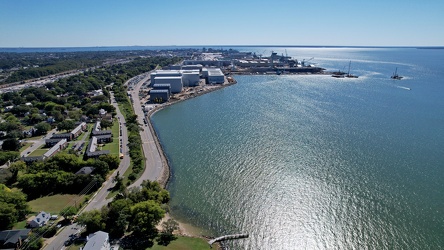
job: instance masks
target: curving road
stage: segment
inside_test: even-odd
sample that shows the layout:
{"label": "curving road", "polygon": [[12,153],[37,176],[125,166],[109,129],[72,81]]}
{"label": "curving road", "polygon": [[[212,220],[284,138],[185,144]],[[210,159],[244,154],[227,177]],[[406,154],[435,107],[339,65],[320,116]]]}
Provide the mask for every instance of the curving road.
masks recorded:
{"label": "curving road", "polygon": [[164,170],[162,161],[161,154],[155,142],[155,136],[149,126],[150,125],[145,125],[143,120],[145,117],[144,113],[142,109],[139,94],[141,86],[151,77],[148,73],[147,76],[142,79],[134,85],[131,95],[133,99],[133,108],[138,118],[138,122],[143,125],[143,129],[140,133],[141,138],[142,142],[142,146],[145,157],[145,168],[140,178],[128,187],[136,187],[140,186],[143,180],[148,180],[152,181],[159,180],[162,175]]}

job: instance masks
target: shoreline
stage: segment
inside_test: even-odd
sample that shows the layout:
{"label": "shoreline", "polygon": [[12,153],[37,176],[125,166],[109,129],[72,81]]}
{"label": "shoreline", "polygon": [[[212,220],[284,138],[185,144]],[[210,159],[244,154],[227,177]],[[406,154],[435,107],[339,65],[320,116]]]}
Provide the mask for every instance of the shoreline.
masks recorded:
{"label": "shoreline", "polygon": [[164,104],[162,104],[150,110],[146,116],[148,121],[148,126],[155,139],[155,143],[161,155],[163,168],[162,173],[157,179],[157,180],[162,187],[165,188],[167,187],[171,172],[170,168],[170,164],[162,145],[152,123],[151,118],[155,113],[167,107],[196,97],[215,91],[219,90],[237,83],[237,81],[231,82],[224,81],[224,84],[218,85],[208,86],[211,87],[193,95],[189,95]]}
{"label": "shoreline", "polygon": [[[224,83],[219,85],[214,85],[204,86],[206,87],[203,91],[190,95],[183,96],[180,98],[164,104],[158,106],[149,111],[146,117],[148,121],[147,123],[151,133],[152,133],[156,146],[160,154],[162,163],[162,171],[160,175],[157,179],[157,181],[162,187],[166,189],[170,179],[171,175],[171,168],[169,160],[165,153],[164,149],[160,141],[156,131],[153,126],[151,118],[155,113],[167,107],[199,96],[231,86],[238,83],[236,80],[229,82],[228,83],[227,78]],[[164,221],[171,218],[177,221],[179,225],[177,232],[181,236],[202,238],[207,240],[208,238],[202,234],[202,230],[192,225],[183,222],[176,219],[168,212],[165,216],[161,221],[159,225]]]}

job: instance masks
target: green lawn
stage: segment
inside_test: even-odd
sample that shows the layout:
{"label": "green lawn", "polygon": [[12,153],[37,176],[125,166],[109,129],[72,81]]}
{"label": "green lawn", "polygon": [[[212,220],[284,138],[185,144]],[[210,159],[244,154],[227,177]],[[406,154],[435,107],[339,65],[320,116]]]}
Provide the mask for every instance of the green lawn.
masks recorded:
{"label": "green lawn", "polygon": [[204,239],[200,238],[196,238],[186,237],[179,236],[176,240],[172,241],[168,246],[161,246],[156,243],[155,243],[153,247],[148,249],[159,250],[167,249],[170,250],[207,250],[210,248],[208,242]]}
{"label": "green lawn", "polygon": [[48,212],[52,214],[58,214],[61,210],[67,206],[73,206],[78,205],[85,199],[78,195],[64,194],[65,195],[57,194],[58,195],[48,196],[29,201],[28,203],[32,211],[38,213],[36,212],[43,211]]}
{"label": "green lawn", "polygon": [[47,149],[46,149],[41,148],[37,149],[27,156],[41,156],[47,152],[49,150]]}
{"label": "green lawn", "polygon": [[27,220],[22,220],[24,221],[21,221],[17,223],[13,226],[13,229],[25,229],[27,224]]}
{"label": "green lawn", "polygon": [[109,150],[111,155],[115,155],[118,156],[119,154],[119,143],[117,138],[117,140],[113,138],[113,142],[104,144],[103,147],[98,147],[98,150]]}
{"label": "green lawn", "polygon": [[30,147],[33,143],[29,142],[25,142],[21,144],[23,145],[22,146],[19,150],[20,153],[24,151]]}

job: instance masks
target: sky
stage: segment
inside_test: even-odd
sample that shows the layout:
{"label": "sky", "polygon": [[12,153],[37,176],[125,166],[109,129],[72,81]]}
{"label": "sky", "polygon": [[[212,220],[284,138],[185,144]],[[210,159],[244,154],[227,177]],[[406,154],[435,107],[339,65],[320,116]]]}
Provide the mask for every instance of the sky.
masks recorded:
{"label": "sky", "polygon": [[444,0],[438,0],[302,0],[120,0],[0,0],[0,47],[68,47],[115,46],[226,45],[261,45],[358,46],[444,46]]}

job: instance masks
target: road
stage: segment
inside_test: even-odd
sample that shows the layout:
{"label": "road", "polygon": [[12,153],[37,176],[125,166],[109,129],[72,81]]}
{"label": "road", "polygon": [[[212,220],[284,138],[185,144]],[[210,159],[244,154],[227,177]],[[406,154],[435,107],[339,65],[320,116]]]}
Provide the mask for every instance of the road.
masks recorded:
{"label": "road", "polygon": [[164,171],[162,162],[161,153],[156,145],[154,135],[152,130],[151,132],[149,125],[145,125],[143,120],[145,116],[141,106],[139,95],[140,89],[144,82],[146,82],[150,77],[149,73],[148,75],[135,84],[133,89],[131,93],[133,100],[133,108],[140,124],[143,124],[143,129],[140,133],[142,144],[143,151],[146,159],[145,164],[145,169],[140,178],[130,185],[130,187],[136,187],[140,186],[143,180],[147,180],[154,181],[159,179]]}
{"label": "road", "polygon": [[[122,176],[130,165],[130,161],[128,153],[129,150],[127,145],[128,143],[128,135],[124,117],[120,111],[111,91],[111,100],[114,107],[116,107],[116,111],[118,119],[121,123],[122,134],[119,139],[122,139],[122,151],[125,156],[121,161],[119,166],[117,170],[103,183],[101,189],[91,198],[89,202],[86,206],[81,212],[90,211],[96,209],[100,209],[111,201],[111,199],[106,199],[111,189],[115,185],[112,181],[118,171]],[[64,245],[65,241],[69,240],[69,235],[79,233],[81,229],[80,225],[74,224],[65,227],[61,231],[56,237],[50,240],[49,244],[43,248],[49,250],[60,249],[64,249]]]}

